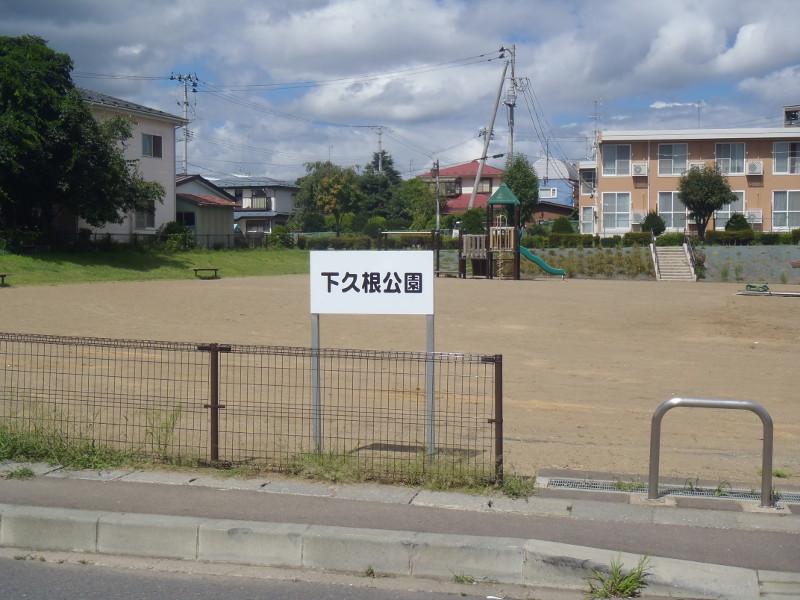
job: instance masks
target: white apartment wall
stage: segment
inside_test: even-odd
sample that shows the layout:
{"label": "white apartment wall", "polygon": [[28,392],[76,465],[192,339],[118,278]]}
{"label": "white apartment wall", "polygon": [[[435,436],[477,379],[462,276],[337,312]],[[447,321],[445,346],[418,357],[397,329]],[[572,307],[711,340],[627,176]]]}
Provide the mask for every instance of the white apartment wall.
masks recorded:
{"label": "white apartment wall", "polygon": [[[165,191],[163,202],[155,204],[155,229],[136,230],[135,225],[135,213],[128,213],[121,224],[109,223],[93,230],[97,233],[126,234],[152,232],[166,222],[174,221],[176,212],[175,185],[175,125],[171,123],[138,115],[133,116],[121,111],[113,111],[103,108],[91,106],[92,113],[99,122],[115,116],[129,116],[133,119],[132,137],[125,142],[124,156],[128,160],[137,160],[139,172],[145,180],[159,182]],[[162,137],[162,158],[142,157],[142,137],[145,133]],[[88,227],[84,222],[80,222],[78,227]]]}

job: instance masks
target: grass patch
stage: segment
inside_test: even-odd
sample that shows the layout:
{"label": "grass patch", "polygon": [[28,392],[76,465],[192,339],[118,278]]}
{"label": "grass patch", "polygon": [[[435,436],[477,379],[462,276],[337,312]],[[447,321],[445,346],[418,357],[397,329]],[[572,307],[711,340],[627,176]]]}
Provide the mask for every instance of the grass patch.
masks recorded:
{"label": "grass patch", "polygon": [[18,430],[7,425],[0,425],[0,459],[37,461],[77,468],[92,469],[99,469],[118,466],[131,462],[138,457],[134,454],[100,446],[89,440],[68,438],[60,433],[37,427],[30,431]]}
{"label": "grass patch", "polygon": [[527,498],[533,495],[535,491],[535,477],[529,477],[513,474],[510,475],[506,474],[503,479],[501,489],[506,496],[516,499],[523,498]]}
{"label": "grass patch", "polygon": [[785,469],[777,468],[772,470],[772,475],[777,478],[787,478],[791,477],[791,473]]}
{"label": "grass patch", "polygon": [[472,576],[465,574],[455,574],[453,578],[454,583],[466,585],[476,585],[476,578]]}
{"label": "grass patch", "polygon": [[613,560],[608,573],[598,570],[594,570],[592,575],[587,579],[588,585],[587,598],[594,599],[625,598],[635,598],[640,596],[642,590],[648,585],[647,580],[650,574],[648,570],[649,566],[649,557],[642,557],[636,567],[627,573],[623,571],[623,566],[620,560]]}
{"label": "grass patch", "polygon": [[213,250],[197,249],[173,253],[162,250],[125,247],[120,247],[102,251],[70,252],[58,252],[30,255],[0,254],[0,272],[10,273],[7,283],[15,286],[114,281],[133,281],[179,279],[195,279],[191,268],[212,266],[219,268],[221,277],[238,277],[295,274],[307,273],[309,268],[309,255],[307,251],[294,249],[243,249]]}
{"label": "grass patch", "polygon": [[25,480],[33,478],[35,474],[31,468],[27,467],[19,467],[5,474],[5,479]]}
{"label": "grass patch", "polygon": [[632,492],[641,490],[646,488],[645,484],[639,480],[633,481],[623,481],[619,480],[614,483],[615,490],[625,492]]}
{"label": "grass patch", "polygon": [[456,490],[464,492],[480,494],[489,493],[497,489],[489,475],[477,473],[456,461],[445,458],[429,460],[422,453],[412,460],[395,464],[377,462],[368,466],[361,465],[358,456],[329,453],[316,454],[297,454],[290,462],[286,470],[292,475],[313,480],[335,483],[346,483],[371,482],[399,484],[435,490]]}

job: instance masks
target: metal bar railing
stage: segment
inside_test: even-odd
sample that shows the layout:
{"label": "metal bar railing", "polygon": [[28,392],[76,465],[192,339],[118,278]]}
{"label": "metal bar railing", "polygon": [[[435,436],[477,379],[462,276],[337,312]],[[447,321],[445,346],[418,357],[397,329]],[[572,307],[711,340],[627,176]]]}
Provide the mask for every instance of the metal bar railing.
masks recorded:
{"label": "metal bar railing", "polygon": [[656,409],[653,415],[651,425],[650,458],[649,470],[648,499],[656,499],[658,495],[661,423],[664,416],[671,408],[682,407],[745,410],[753,412],[759,416],[763,425],[762,478],[761,491],[761,506],[770,507],[774,505],[772,490],[773,427],[773,421],[767,410],[761,404],[751,401],[688,398],[681,398],[675,397],[661,403]]}

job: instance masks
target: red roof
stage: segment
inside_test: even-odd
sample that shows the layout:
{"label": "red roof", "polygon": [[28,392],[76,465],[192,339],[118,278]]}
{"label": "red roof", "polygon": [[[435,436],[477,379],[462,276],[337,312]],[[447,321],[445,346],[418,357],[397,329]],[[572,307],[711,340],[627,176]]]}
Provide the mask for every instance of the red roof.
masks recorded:
{"label": "red roof", "polygon": [[[477,173],[479,165],[479,160],[474,161],[440,169],[439,173],[440,177],[475,177]],[[502,170],[487,164],[483,167],[482,175],[487,177],[492,176],[500,176],[505,172]],[[431,178],[432,175],[430,171],[419,176],[423,178]]]}
{"label": "red roof", "polygon": [[[456,213],[462,213],[466,211],[471,194],[461,194],[461,195],[447,200],[446,212],[451,214]],[[486,208],[491,194],[476,194],[475,201],[472,208]]]}
{"label": "red roof", "polygon": [[192,203],[198,206],[206,206],[229,207],[233,208],[236,204],[230,200],[210,195],[200,195],[181,193],[177,193],[175,198]]}

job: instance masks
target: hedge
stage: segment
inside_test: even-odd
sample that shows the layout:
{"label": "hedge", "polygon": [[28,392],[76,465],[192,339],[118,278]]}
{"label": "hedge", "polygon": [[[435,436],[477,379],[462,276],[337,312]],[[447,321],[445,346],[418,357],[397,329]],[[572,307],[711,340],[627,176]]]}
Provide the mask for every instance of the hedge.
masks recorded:
{"label": "hedge", "polygon": [[733,231],[710,231],[706,233],[705,239],[706,245],[751,245],[755,240],[755,233],[751,230],[735,230]]}
{"label": "hedge", "polygon": [[684,233],[680,232],[671,232],[669,233],[665,233],[661,235],[656,238],[656,246],[662,247],[667,246],[682,246],[684,242]]}
{"label": "hedge", "polygon": [[652,239],[651,234],[648,230],[647,232],[628,232],[623,235],[623,246],[628,247],[636,245],[641,246],[649,246]]}

